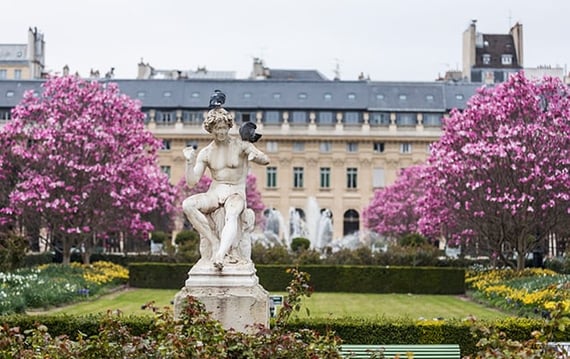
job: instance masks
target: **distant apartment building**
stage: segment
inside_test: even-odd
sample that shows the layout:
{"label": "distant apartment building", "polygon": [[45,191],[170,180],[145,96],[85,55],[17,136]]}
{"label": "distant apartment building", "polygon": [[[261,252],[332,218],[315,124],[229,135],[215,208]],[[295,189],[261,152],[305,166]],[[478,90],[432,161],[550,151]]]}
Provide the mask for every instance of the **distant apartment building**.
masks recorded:
{"label": "distant apartment building", "polygon": [[0,44],[0,80],[20,80],[39,79],[43,77],[45,69],[45,46],[44,35],[35,28],[28,29],[28,40],[26,44]]}
{"label": "distant apartment building", "polygon": [[523,69],[523,29],[522,24],[516,23],[510,30],[508,34],[487,34],[476,31],[476,20],[473,20],[467,29],[463,32],[463,78],[470,82],[490,84],[503,82],[507,80],[510,74],[516,73]]}

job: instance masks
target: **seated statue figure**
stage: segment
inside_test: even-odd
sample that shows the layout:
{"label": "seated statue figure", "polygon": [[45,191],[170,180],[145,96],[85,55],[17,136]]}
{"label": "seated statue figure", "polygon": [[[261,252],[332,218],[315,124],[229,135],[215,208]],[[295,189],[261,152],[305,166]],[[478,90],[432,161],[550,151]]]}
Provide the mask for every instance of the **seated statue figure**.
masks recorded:
{"label": "seated statue figure", "polygon": [[191,188],[200,180],[206,169],[210,171],[212,182],[207,192],[193,195],[183,201],[183,211],[194,228],[201,236],[200,252],[203,259],[211,262],[216,269],[221,271],[225,263],[236,263],[250,260],[251,245],[249,235],[254,226],[255,216],[252,210],[247,208],[246,195],[246,180],[250,161],[266,166],[269,162],[269,158],[251,143],[228,133],[234,124],[232,115],[223,108],[218,106],[209,111],[203,124],[204,129],[213,136],[212,142],[198,152],[192,147],[186,147],[183,151],[186,162],[185,176],[187,185]]}

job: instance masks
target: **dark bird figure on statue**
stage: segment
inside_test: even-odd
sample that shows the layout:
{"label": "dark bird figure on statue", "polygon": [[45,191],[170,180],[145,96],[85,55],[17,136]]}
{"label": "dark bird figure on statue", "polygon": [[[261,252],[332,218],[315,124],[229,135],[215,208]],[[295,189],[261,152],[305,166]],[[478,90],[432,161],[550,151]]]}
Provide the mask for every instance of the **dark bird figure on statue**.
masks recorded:
{"label": "dark bird figure on statue", "polygon": [[209,103],[209,109],[218,108],[222,106],[225,102],[226,98],[226,95],[219,90],[217,88],[212,95],[211,95]]}
{"label": "dark bird figure on statue", "polygon": [[257,127],[255,123],[247,121],[248,122],[245,122],[240,126],[239,133],[243,141],[247,141],[253,143],[257,142],[262,136],[261,134],[255,132],[255,131]]}

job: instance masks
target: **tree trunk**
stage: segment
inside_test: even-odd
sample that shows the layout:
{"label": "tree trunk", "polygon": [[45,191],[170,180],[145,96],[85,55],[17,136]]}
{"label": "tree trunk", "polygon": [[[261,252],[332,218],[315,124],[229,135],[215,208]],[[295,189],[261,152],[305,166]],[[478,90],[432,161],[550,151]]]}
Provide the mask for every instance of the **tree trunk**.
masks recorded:
{"label": "tree trunk", "polygon": [[517,250],[517,271],[522,271],[525,267],[525,253],[522,252]]}
{"label": "tree trunk", "polygon": [[65,265],[70,265],[71,253],[71,239],[68,237],[63,237],[62,240],[62,264]]}

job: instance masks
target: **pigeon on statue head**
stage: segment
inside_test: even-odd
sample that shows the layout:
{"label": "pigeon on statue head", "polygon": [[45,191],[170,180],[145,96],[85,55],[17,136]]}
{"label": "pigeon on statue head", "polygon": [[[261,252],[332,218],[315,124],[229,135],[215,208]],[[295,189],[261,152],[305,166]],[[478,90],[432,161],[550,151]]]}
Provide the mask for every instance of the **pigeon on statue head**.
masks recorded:
{"label": "pigeon on statue head", "polygon": [[222,106],[225,102],[226,98],[226,95],[219,90],[217,88],[212,94],[210,98],[209,105],[209,109],[218,108]]}

